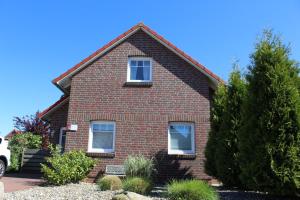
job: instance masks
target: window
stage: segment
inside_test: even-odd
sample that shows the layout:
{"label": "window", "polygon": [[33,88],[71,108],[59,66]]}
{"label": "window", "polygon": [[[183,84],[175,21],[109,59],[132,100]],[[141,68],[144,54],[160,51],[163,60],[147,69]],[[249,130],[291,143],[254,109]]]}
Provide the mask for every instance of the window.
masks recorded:
{"label": "window", "polygon": [[115,140],[115,122],[103,121],[96,121],[91,123],[90,128],[89,139],[88,152],[108,153],[114,152]]}
{"label": "window", "polygon": [[174,122],[169,124],[168,135],[168,153],[171,154],[193,154],[195,153],[194,134],[194,124],[192,123],[178,122]]}
{"label": "window", "polygon": [[152,80],[152,62],[150,58],[129,58],[128,61],[127,80],[127,82],[151,82]]}

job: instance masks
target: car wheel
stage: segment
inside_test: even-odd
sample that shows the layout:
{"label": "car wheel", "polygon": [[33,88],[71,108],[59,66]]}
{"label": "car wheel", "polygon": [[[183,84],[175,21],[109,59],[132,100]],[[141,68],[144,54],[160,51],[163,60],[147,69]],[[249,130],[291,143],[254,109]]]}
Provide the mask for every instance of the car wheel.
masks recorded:
{"label": "car wheel", "polygon": [[0,160],[0,177],[2,177],[4,175],[6,168],[5,162],[2,160]]}

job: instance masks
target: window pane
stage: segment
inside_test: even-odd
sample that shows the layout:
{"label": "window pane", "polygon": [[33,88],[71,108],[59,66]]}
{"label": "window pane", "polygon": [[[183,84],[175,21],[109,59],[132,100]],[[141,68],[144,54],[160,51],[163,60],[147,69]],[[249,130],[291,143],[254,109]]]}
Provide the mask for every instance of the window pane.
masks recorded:
{"label": "window pane", "polygon": [[111,132],[97,132],[93,133],[93,141],[92,148],[109,149],[113,149],[113,133]]}
{"label": "window pane", "polygon": [[130,66],[137,66],[137,61],[133,60],[131,60]]}
{"label": "window pane", "polygon": [[150,80],[150,67],[131,67],[130,81],[131,80]]}
{"label": "window pane", "polygon": [[150,80],[150,66],[148,67],[144,67],[143,70],[143,77],[144,79],[142,80]]}
{"label": "window pane", "polygon": [[144,68],[142,67],[137,67],[136,78],[135,80],[145,80],[144,75]]}
{"label": "window pane", "polygon": [[130,80],[136,80],[137,72],[137,67],[131,67],[130,70],[131,74],[130,75]]}
{"label": "window pane", "polygon": [[113,124],[100,124],[100,131],[113,131]]}
{"label": "window pane", "polygon": [[170,140],[172,150],[192,150],[192,144],[191,137],[192,135],[191,130],[191,126],[189,125],[171,125],[170,128],[170,134],[171,142]]}
{"label": "window pane", "polygon": [[112,124],[93,124],[93,132],[109,131],[113,131],[114,127],[114,125]]}
{"label": "window pane", "polygon": [[150,61],[144,61],[144,66],[150,66]]}
{"label": "window pane", "polygon": [[138,66],[142,67],[143,65],[143,61],[138,61]]}
{"label": "window pane", "polygon": [[100,124],[93,124],[93,132],[99,132],[101,129]]}

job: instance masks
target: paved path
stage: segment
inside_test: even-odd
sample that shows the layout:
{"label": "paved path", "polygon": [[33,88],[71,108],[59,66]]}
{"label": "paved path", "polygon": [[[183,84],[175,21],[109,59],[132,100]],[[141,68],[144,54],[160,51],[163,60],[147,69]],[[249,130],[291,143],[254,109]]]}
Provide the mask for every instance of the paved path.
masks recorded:
{"label": "paved path", "polygon": [[42,180],[40,175],[36,174],[20,173],[9,173],[2,177],[0,181],[4,183],[4,191],[7,192],[12,192],[20,190],[23,190],[31,188],[35,186],[42,185],[44,182],[44,180]]}

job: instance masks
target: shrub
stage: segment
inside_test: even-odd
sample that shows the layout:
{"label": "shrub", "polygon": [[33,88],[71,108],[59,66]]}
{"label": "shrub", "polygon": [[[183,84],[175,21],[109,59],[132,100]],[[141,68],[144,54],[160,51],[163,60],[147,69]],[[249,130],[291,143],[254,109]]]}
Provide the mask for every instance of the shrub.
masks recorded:
{"label": "shrub", "polygon": [[34,133],[28,132],[24,132],[26,133],[22,133],[14,135],[9,142],[9,146],[11,147],[20,148],[29,148],[33,149],[37,148],[41,148],[42,140],[41,136],[33,134]]}
{"label": "shrub", "polygon": [[106,176],[105,176],[98,180],[97,183],[98,186],[101,191],[110,190],[112,190],[113,191],[122,189],[122,183],[121,179],[117,176],[108,175]]}
{"label": "shrub", "polygon": [[123,188],[124,190],[133,192],[144,195],[150,193],[153,187],[152,183],[149,179],[138,177],[132,177],[125,179],[123,182]]}
{"label": "shrub", "polygon": [[49,140],[50,127],[48,122],[44,121],[40,118],[39,117],[39,113],[37,112],[36,111],[35,115],[20,117],[14,117],[14,126],[19,130],[23,132],[30,132],[36,135],[38,135],[42,137],[42,147],[43,149],[47,149],[48,148]]}
{"label": "shrub", "polygon": [[183,181],[174,181],[170,183],[167,187],[167,195],[170,200],[217,200],[220,198],[219,197],[215,190],[208,185],[202,181],[198,180],[185,180]]}
{"label": "shrub", "polygon": [[22,153],[20,152],[18,152],[11,150],[10,165],[8,168],[8,171],[19,171],[21,162],[21,157]]}
{"label": "shrub", "polygon": [[146,158],[142,155],[140,155],[130,156],[132,155],[128,156],[124,163],[125,171],[126,176],[131,177],[142,177],[147,179],[151,179],[152,176],[154,171],[154,164],[153,159],[150,159]]}
{"label": "shrub", "polygon": [[21,161],[20,163],[22,154],[24,148],[28,148],[37,149],[41,148],[42,141],[42,137],[29,132],[25,132],[27,133],[22,133],[14,135],[9,142],[9,146],[11,153],[11,164],[9,168],[10,171],[18,171],[20,167]]}
{"label": "shrub", "polygon": [[77,182],[81,180],[86,177],[89,172],[94,166],[97,163],[91,158],[86,156],[83,151],[78,151],[74,150],[61,155],[55,154],[51,157],[47,158],[49,165],[42,164],[42,171],[45,179],[51,184],[58,185],[63,185],[69,183]]}
{"label": "shrub", "polygon": [[55,156],[57,156],[61,154],[62,153],[61,148],[61,146],[60,145],[50,144],[49,143],[48,148],[52,157]]}

